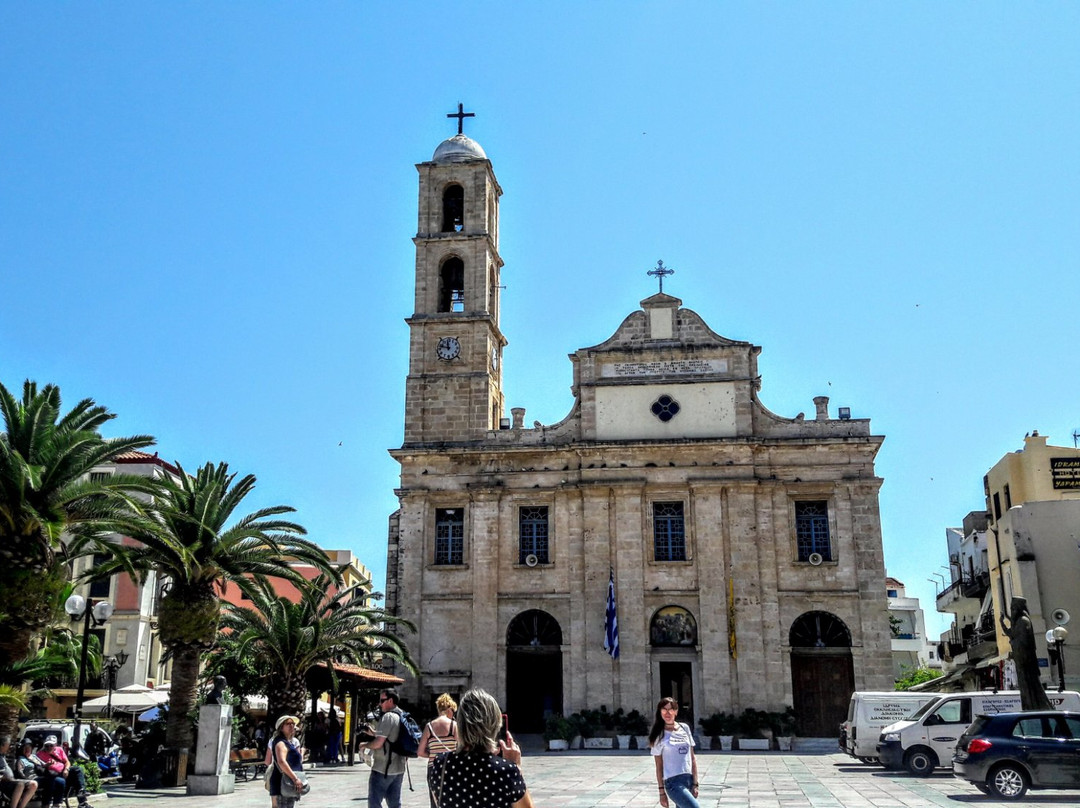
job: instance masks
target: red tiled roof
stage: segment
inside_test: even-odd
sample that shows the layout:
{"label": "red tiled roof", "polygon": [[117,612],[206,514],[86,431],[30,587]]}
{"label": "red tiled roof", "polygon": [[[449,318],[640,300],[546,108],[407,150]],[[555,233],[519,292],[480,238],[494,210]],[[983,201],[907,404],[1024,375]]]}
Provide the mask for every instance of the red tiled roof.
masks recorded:
{"label": "red tiled roof", "polygon": [[[370,684],[402,684],[406,680],[384,672],[347,663],[332,663],[336,673],[358,678]],[[319,667],[326,667],[326,663],[319,663]]]}
{"label": "red tiled roof", "polygon": [[159,457],[157,452],[151,454],[146,452],[135,450],[131,450],[119,454],[112,460],[118,464],[137,464],[152,463],[161,467],[169,471],[174,474],[178,474],[178,470],[174,465],[163,460]]}

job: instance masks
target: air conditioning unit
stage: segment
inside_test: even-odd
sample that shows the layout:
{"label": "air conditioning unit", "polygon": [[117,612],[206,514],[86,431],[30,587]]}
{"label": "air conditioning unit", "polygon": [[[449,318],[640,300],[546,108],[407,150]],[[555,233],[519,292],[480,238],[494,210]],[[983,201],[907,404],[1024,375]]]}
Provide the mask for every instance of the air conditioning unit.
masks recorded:
{"label": "air conditioning unit", "polygon": [[807,560],[811,565],[818,566],[822,564],[824,560],[823,555],[817,552],[811,552],[808,557]]}
{"label": "air conditioning unit", "polygon": [[525,565],[529,567],[536,567],[539,562],[537,555],[533,554],[528,554],[524,560]]}
{"label": "air conditioning unit", "polygon": [[1063,626],[1069,623],[1070,619],[1070,615],[1068,611],[1062,608],[1052,610],[1051,615],[1051,619],[1056,625]]}

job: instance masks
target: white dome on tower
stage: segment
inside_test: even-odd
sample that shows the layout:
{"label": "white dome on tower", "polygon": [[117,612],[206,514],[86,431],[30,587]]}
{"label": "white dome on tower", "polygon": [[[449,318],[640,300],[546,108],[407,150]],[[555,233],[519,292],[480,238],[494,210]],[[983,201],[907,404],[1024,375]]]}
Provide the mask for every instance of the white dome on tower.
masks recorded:
{"label": "white dome on tower", "polygon": [[438,163],[447,163],[464,162],[487,159],[486,153],[477,142],[462,134],[457,134],[441,143],[435,150],[432,161]]}

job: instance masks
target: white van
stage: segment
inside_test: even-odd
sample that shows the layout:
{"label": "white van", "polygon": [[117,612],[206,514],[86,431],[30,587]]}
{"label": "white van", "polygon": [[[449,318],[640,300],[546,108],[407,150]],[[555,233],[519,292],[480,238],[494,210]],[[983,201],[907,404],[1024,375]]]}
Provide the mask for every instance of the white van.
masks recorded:
{"label": "white van", "polygon": [[877,763],[877,747],[881,730],[892,723],[906,718],[928,702],[939,698],[941,694],[932,692],[888,691],[864,692],[852,693],[846,720],[841,724],[840,747],[847,754],[869,764]]}
{"label": "white van", "polygon": [[[937,766],[951,767],[953,751],[960,737],[978,715],[1022,710],[1019,691],[975,691],[939,695],[936,699],[924,705],[908,719],[896,722],[882,729],[877,749],[879,761],[888,768],[906,767],[912,774],[923,776],[930,774]],[[1080,711],[1080,693],[1073,691],[1045,693],[1054,709]]]}

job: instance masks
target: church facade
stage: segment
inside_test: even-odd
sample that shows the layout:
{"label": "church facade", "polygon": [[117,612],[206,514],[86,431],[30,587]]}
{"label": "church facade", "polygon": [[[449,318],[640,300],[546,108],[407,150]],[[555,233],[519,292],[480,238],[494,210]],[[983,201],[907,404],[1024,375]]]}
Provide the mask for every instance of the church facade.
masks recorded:
{"label": "church facade", "polygon": [[[500,328],[499,186],[491,163],[476,142],[461,134],[440,143],[431,161],[421,163],[415,278],[403,446],[390,452],[400,464],[399,510],[390,516],[386,608],[418,626],[406,640],[421,671],[402,688],[404,697],[426,709],[437,694],[481,686],[499,698],[516,732],[541,731],[545,715],[606,706],[650,714],[659,696],[673,695],[690,722],[717,711],[796,708],[801,736],[834,736],[852,690],[892,688],[889,622],[881,594],[885,579],[874,460],[883,438],[871,434],[868,420],[830,417],[827,398],[817,397],[815,417],[780,418],[759,402],[758,345],[722,337],[676,297],[661,293],[648,297],[601,343],[572,354],[574,407],[561,422],[526,426],[523,408],[505,415],[500,366],[506,339]],[[618,659],[604,649],[607,597],[614,580],[619,632]]]}

